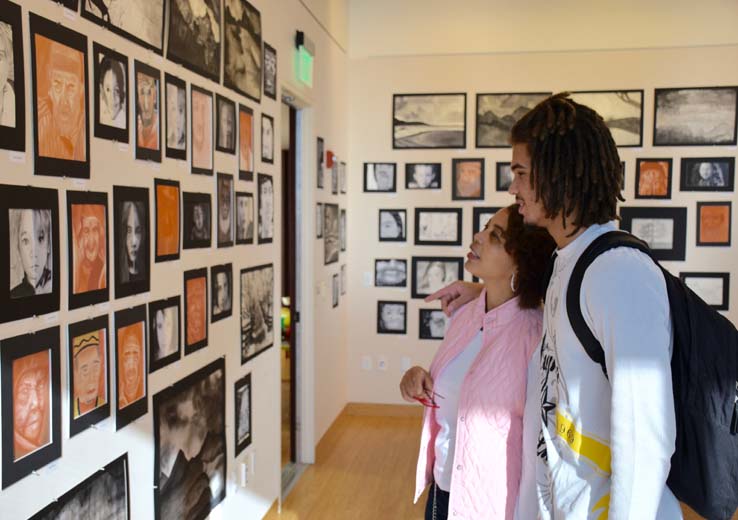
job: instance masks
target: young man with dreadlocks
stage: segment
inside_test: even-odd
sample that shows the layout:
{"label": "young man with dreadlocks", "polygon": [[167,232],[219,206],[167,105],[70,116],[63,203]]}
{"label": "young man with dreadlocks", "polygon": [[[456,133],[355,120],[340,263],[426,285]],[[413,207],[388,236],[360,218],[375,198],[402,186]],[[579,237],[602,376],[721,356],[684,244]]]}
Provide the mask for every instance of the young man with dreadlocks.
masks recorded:
{"label": "young man with dreadlocks", "polygon": [[[521,520],[589,519],[681,519],[679,503],[666,485],[676,435],[670,364],[672,345],[671,319],[665,281],[659,269],[646,254],[629,248],[616,248],[602,254],[586,270],[580,292],[580,306],[587,325],[604,349],[607,374],[589,357],[575,333],[567,316],[566,291],[575,264],[587,247],[599,236],[615,229],[622,171],[616,145],[602,118],[594,110],[573,101],[564,93],[549,97],[525,115],[511,130],[513,182],[509,190],[515,197],[526,223],[546,228],[557,244],[551,279],[547,289],[541,347],[533,354],[528,373],[528,390],[523,432],[523,471],[516,517]],[[478,292],[478,286],[460,281],[428,297],[440,300],[448,314]]]}

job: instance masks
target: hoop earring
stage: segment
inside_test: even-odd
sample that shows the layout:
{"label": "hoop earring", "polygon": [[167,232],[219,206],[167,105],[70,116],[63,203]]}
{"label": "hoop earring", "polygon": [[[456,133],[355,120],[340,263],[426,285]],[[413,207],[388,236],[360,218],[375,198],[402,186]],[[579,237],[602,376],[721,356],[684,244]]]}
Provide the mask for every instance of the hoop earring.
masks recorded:
{"label": "hoop earring", "polygon": [[517,291],[516,287],[515,286],[516,273],[514,271],[513,273],[510,280],[510,287],[513,293],[516,293]]}

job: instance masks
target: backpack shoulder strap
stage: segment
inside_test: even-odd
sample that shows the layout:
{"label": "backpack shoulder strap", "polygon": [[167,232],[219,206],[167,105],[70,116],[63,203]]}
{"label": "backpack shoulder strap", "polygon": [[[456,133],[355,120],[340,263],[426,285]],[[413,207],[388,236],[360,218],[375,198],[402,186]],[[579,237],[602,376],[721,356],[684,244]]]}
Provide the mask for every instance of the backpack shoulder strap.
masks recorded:
{"label": "backpack shoulder strap", "polygon": [[600,236],[591,243],[579,258],[574,268],[568,285],[566,298],[567,312],[570,323],[577,337],[582,344],[589,357],[595,362],[599,364],[606,378],[608,377],[605,361],[605,356],[603,348],[588,326],[583,316],[580,304],[580,293],[585,271],[601,254],[612,249],[620,247],[630,247],[641,251],[652,257],[651,251],[647,244],[629,233],[622,231],[611,231]]}

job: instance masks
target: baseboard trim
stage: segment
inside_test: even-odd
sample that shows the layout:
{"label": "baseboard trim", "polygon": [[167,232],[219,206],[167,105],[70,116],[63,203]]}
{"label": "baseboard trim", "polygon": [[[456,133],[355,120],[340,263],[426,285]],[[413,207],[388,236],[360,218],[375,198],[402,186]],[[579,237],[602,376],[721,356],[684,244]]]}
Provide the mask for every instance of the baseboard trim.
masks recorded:
{"label": "baseboard trim", "polygon": [[344,414],[354,416],[368,416],[391,417],[410,417],[414,418],[423,416],[423,407],[419,405],[376,404],[374,403],[347,403],[343,411]]}

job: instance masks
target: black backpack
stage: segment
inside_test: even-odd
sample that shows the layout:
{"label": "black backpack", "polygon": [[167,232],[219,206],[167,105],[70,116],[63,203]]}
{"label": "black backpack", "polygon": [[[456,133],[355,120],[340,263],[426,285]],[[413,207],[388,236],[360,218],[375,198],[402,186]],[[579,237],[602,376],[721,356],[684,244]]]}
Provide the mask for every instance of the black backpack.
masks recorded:
{"label": "black backpack", "polygon": [[[661,269],[666,282],[673,327],[673,351],[671,365],[676,424],[676,443],[667,484],[677,498],[708,519],[730,519],[738,506],[738,331],[732,323],[709,306],[680,280],[658,264]],[[653,258],[652,252],[646,243],[623,231],[613,231],[604,234],[593,241],[576,263],[567,288],[566,301],[568,317],[575,333],[591,359],[599,364],[607,378],[603,348],[585,322],[580,306],[580,290],[586,269],[602,253],[617,247],[630,247],[641,251]],[[553,268],[553,260],[544,279],[544,288],[548,286]]]}

